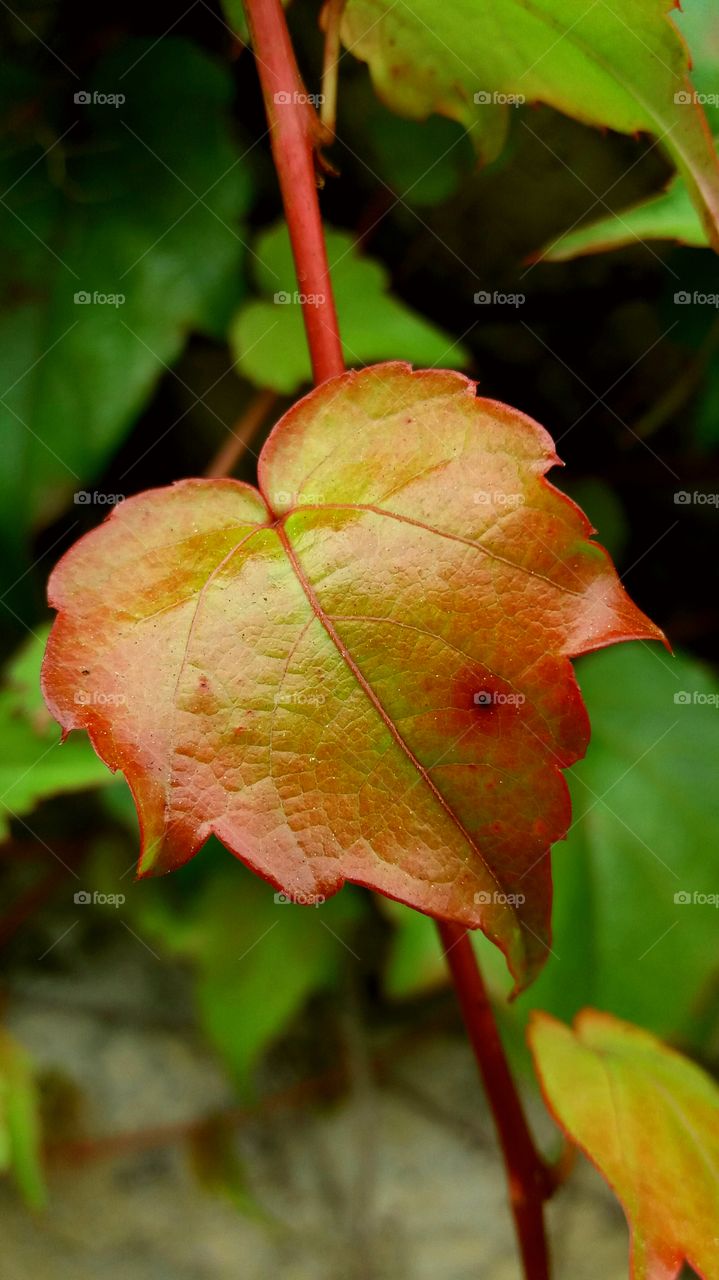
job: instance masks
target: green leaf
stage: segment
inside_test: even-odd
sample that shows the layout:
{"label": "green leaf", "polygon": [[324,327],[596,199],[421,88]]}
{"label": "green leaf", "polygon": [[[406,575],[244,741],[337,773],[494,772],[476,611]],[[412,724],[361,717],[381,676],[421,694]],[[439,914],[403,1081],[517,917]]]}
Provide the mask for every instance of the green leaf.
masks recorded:
{"label": "green leaf", "polygon": [[719,972],[716,942],[719,919],[719,853],[714,835],[719,827],[719,795],[715,783],[715,763],[719,755],[719,683],[698,663],[635,644],[585,658],[577,670],[592,721],[592,740],[586,758],[571,771],[574,820],[566,843],[556,846],[553,855],[555,890],[552,956],[526,1002],[569,1019],[587,1002],[642,1024],[663,1035],[688,1035],[695,1005]]}
{"label": "green leaf", "polygon": [[153,44],[128,40],[97,67],[94,82],[79,87],[84,94],[125,95],[125,103],[74,103],[75,124],[44,161],[33,135],[5,155],[2,165],[3,203],[0,222],[5,247],[0,285],[4,301],[0,325],[0,379],[7,390],[0,405],[4,460],[0,473],[0,540],[5,574],[18,577],[29,526],[53,517],[69,496],[99,472],[194,329],[222,335],[240,294],[243,247],[236,222],[248,203],[249,179],[230,130],[231,76],[190,44],[170,37]]}
{"label": "green leaf", "polygon": [[[469,358],[465,347],[391,295],[387,270],[377,261],[357,253],[352,235],[327,228],[326,240],[346,364],[352,367],[391,357],[429,366],[441,362],[462,368]],[[295,392],[312,377],[288,233],[284,224],[278,224],[258,238],[254,270],[260,291],[268,300],[249,302],[233,322],[230,339],[237,364],[243,375],[258,384],[285,393]]]}
{"label": "green leaf", "polygon": [[[286,1028],[315,990],[333,985],[340,973],[342,957],[351,950],[351,932],[361,910],[358,895],[346,894],[313,907],[290,902],[252,874],[233,864],[203,884],[186,914],[170,903],[166,886],[137,885],[130,901],[141,929],[171,953],[190,959],[196,972],[196,992],[202,1026],[225,1059],[240,1087],[247,1091],[259,1056]],[[215,847],[215,856],[222,858],[222,851]]]}
{"label": "green leaf", "polygon": [[387,0],[347,0],[342,29],[345,45],[368,65],[379,96],[401,114],[417,120],[435,112],[452,117],[469,127],[478,152],[486,160],[496,157],[504,142],[512,108],[506,98],[544,102],[591,125],[606,126],[625,133],[649,132],[662,141],[686,181],[714,244],[719,242],[719,164],[709,141],[701,107],[694,101],[685,46],[669,18],[670,0],[604,0],[578,10],[576,0],[450,0],[438,6],[430,0],[414,0],[412,6]]}
{"label": "green leaf", "polygon": [[643,1030],[588,1008],[578,1016],[572,1030],[542,1013],[534,1016],[529,1039],[547,1103],[561,1127],[598,1168],[623,1204],[631,1232],[631,1280],[676,1280],[686,1261],[703,1280],[715,1280],[719,1273],[719,1088],[701,1069]]}
{"label": "green leaf", "polygon": [[61,744],[58,727],[45,708],[40,691],[40,667],[49,628],[45,627],[23,646],[6,669],[0,695],[0,839],[7,838],[11,818],[28,814],[41,800],[59,794],[107,784],[111,780],[106,770],[101,768],[88,743],[73,739]]}
{"label": "green leaf", "polygon": [[684,179],[678,174],[662,194],[643,201],[633,207],[586,224],[559,237],[543,248],[537,256],[543,260],[563,261],[585,255],[598,253],[648,240],[671,240],[688,246],[701,247],[710,245],[706,229],[692,200]]}
{"label": "green leaf", "polygon": [[43,1207],[46,1197],[41,1154],[41,1133],[37,1092],[30,1062],[24,1051],[4,1029],[0,1028],[0,1173],[10,1173],[26,1203],[34,1209]]}

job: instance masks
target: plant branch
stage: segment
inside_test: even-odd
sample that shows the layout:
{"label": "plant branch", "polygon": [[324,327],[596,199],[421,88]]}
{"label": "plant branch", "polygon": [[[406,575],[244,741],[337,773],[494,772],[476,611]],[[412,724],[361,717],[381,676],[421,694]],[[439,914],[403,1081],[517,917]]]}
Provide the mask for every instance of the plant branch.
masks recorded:
{"label": "plant branch", "polygon": [[336,119],[339,63],[340,59],[340,26],[346,0],[327,0],[323,15],[325,31],[325,38],[322,80],[322,97],[320,109],[321,121],[334,138],[336,127]]}
{"label": "plant branch", "polygon": [[479,1068],[501,1147],[508,1178],[510,1201],[522,1258],[526,1280],[549,1280],[549,1263],[543,1216],[543,1203],[552,1194],[555,1184],[552,1172],[537,1152],[516,1087],[511,1075],[488,996],[470,939],[463,926],[437,920],[441,942],[453,980],[465,1027]]}
{"label": "plant branch", "polygon": [[253,439],[277,401],[277,393],[269,389],[264,389],[257,392],[251,400],[243,413],[231,429],[228,440],[224,443],[211,460],[204,473],[207,478],[221,478],[230,475],[245,452],[251,444]]}
{"label": "plant branch", "polygon": [[331,284],[317,191],[315,154],[320,144],[330,140],[309,100],[299,72],[280,0],[244,0],[270,132],[273,157],[279,181],[291,241],[315,383],[320,383],[345,371]]}

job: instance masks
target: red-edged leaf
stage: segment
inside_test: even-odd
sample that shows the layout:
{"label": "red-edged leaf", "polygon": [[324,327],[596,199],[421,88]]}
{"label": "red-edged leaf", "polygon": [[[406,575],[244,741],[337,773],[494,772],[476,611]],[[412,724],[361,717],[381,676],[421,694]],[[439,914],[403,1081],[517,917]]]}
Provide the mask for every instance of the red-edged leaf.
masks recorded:
{"label": "red-edged leaf", "polygon": [[719,1278],[719,1089],[699,1068],[648,1033],[611,1016],[588,1009],[579,1014],[572,1030],[544,1013],[534,1013],[529,1037],[547,1103],[566,1134],[582,1149],[609,1182],[625,1209],[631,1232],[631,1275],[634,1280],[676,1280],[685,1260],[705,1280]]}
{"label": "red-edged leaf", "polygon": [[551,893],[549,845],[564,835],[571,815],[562,770],[585,752],[589,725],[568,658],[617,640],[661,635],[629,600],[581,512],[542,478],[556,460],[551,441],[538,425],[504,405],[476,398],[474,385],[459,374],[388,364],[335,378],[300,401],[277,425],[261,453],[258,491],[232,480],[192,480],[127,501],[65,556],[50,580],[50,601],[59,610],[44,665],[47,704],[66,730],[85,727],[103,760],[124,771],[135,796],[144,830],[140,874],[167,871],[189,859],[213,832],[254,870],[296,898],[333,894],[347,880],[368,885],[428,913],[481,928],[503,949],[518,983],[528,982],[546,957]]}

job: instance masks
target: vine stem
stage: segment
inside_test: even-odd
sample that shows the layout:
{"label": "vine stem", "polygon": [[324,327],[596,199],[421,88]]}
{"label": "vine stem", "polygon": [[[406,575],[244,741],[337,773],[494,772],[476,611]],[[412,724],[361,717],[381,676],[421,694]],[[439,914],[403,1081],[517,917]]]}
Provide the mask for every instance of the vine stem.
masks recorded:
{"label": "vine stem", "polygon": [[[345,371],[317,192],[315,161],[317,148],[331,139],[331,133],[322,125],[303,86],[280,0],[244,0],[269,127],[274,161],[279,180],[301,294],[306,333],[316,384]],[[467,932],[455,923],[437,922],[467,1032],[480,1070],[498,1134],[508,1176],[510,1201],[517,1231],[526,1280],[549,1280],[549,1265],[543,1217],[543,1204],[554,1188],[551,1172],[537,1153],[504,1052],[487,994]]]}
{"label": "vine stem", "polygon": [[316,384],[344,372],[344,362],[331,283],[317,190],[315,159],[317,148],[331,137],[321,123],[302,82],[280,0],[244,0],[268,120],[273,157],[279,181],[296,269],[309,350]]}
{"label": "vine stem", "polygon": [[537,1152],[506,1057],[487,992],[469,936],[461,925],[437,920],[442,947],[451,973],[465,1028],[473,1050],[491,1109],[506,1168],[510,1199],[526,1280],[549,1280],[549,1259],[544,1225],[543,1202],[550,1197],[556,1185],[553,1173]]}

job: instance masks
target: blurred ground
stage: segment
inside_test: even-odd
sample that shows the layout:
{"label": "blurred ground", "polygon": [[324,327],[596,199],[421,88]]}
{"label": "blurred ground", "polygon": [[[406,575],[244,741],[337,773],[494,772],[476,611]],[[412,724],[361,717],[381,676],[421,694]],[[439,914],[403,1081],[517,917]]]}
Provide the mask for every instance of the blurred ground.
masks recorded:
{"label": "blurred ground", "polygon": [[[350,1091],[331,1103],[260,1108],[234,1127],[236,1146],[255,1207],[244,1214],[225,1197],[199,1187],[181,1130],[236,1104],[224,1075],[198,1040],[182,975],[157,960],[129,936],[113,944],[93,966],[74,956],[69,938],[54,969],[9,973],[8,1024],[66,1099],[74,1096],[81,1131],[94,1139],[166,1128],[178,1132],[79,1164],[56,1159],[50,1171],[50,1205],[43,1215],[32,1217],[5,1183],[0,1189],[5,1280],[270,1280],[520,1280],[501,1170],[469,1053],[459,1039],[443,1032],[394,1056],[381,1075],[360,1066]],[[550,1211],[557,1280],[622,1280],[627,1274],[626,1234],[621,1213],[594,1172],[582,1164]],[[285,1083],[281,1052],[273,1069],[280,1087]],[[363,1060],[372,1059],[377,1046],[372,1042]]]}

